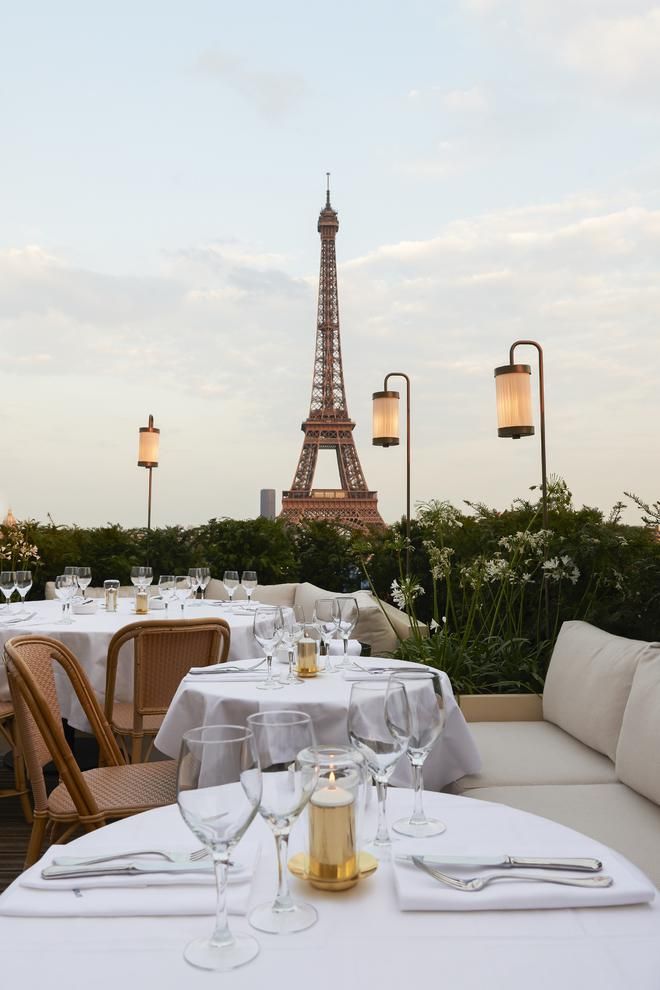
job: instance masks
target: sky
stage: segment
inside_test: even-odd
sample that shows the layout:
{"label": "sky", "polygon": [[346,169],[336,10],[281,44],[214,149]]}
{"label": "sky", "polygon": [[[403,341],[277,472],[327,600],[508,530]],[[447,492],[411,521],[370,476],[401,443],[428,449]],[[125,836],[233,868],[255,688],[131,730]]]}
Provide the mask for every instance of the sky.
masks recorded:
{"label": "sky", "polygon": [[[641,0],[367,0],[361,2],[174,0],[0,2],[0,513],[78,525],[146,524],[147,472],[137,466],[138,431],[152,413],[161,432],[160,466],[154,472],[153,525],[196,524],[213,517],[254,518],[263,487],[287,490],[297,465],[311,393],[319,261],[318,214],[324,204],[326,171],[340,225],[337,241],[340,317],[347,398],[363,469],[387,522],[400,517],[405,503],[405,450],[371,445],[371,398],[389,371],[405,371],[412,379],[412,500],[482,501],[502,510],[540,481],[539,437],[513,442],[497,438],[493,375],[516,339],[536,339],[544,349],[548,471],[565,479],[577,502],[608,510],[629,490],[652,502],[660,496],[656,421],[660,365],[660,4]],[[334,455],[321,455],[315,486],[338,487]],[[520,347],[515,358],[532,366],[534,390],[539,385],[535,350]]]}

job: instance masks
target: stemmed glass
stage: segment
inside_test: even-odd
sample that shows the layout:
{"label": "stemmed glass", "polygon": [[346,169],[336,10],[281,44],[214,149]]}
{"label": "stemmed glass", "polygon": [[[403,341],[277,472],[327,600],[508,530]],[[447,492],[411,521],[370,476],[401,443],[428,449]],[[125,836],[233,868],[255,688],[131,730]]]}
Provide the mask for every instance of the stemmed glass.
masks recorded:
{"label": "stemmed glass", "polygon": [[16,574],[12,571],[2,571],[0,574],[0,588],[5,598],[6,611],[9,613],[9,601],[15,589],[16,591]]}
{"label": "stemmed glass", "polygon": [[261,799],[262,779],[253,733],[242,727],[230,725],[198,727],[183,735],[178,768],[177,799],[180,812],[188,827],[210,852],[214,866],[217,888],[217,905],[214,931],[210,937],[196,939],[185,946],[184,957],[189,963],[203,969],[221,971],[237,968],[253,959],[259,953],[259,942],[251,935],[233,935],[228,926],[226,893],[227,873],[231,851],[245,833],[255,816]]}
{"label": "stemmed glass", "polygon": [[73,621],[70,614],[70,603],[76,592],[77,586],[73,575],[71,573],[57,576],[55,580],[55,591],[58,598],[62,603],[62,615],[59,624],[71,624]]}
{"label": "stemmed glass", "polygon": [[338,605],[339,613],[338,630],[343,641],[343,660],[339,666],[343,668],[349,667],[348,650],[348,641],[357,624],[359,617],[359,610],[356,599],[352,597],[338,597],[336,600]]}
{"label": "stemmed glass", "polygon": [[[318,765],[298,761],[298,754],[316,746],[311,716],[297,711],[269,711],[248,716],[247,727],[253,733],[262,770],[262,794],[259,811],[274,833],[277,851],[278,873],[278,886],[275,900],[258,906],[250,913],[249,922],[258,930],[275,934],[285,934],[304,930],[312,926],[318,918],[316,909],[310,904],[293,900],[289,891],[287,862],[289,834],[293,825],[312,795],[318,776]],[[266,772],[281,769],[281,764],[285,768],[283,772]]]}
{"label": "stemmed glass", "polygon": [[[393,828],[398,833],[419,838],[441,834],[445,829],[445,825],[437,819],[427,819],[423,806],[423,764],[443,729],[445,722],[445,703],[440,672],[431,668],[417,671],[409,670],[394,674],[389,678],[387,711],[389,729],[405,743],[414,778],[414,807],[411,817],[394,822]],[[399,687],[404,687],[408,701],[407,712],[400,708],[397,700]],[[390,704],[389,692],[392,692],[392,704]]]}
{"label": "stemmed glass", "polygon": [[253,627],[253,635],[266,654],[267,670],[267,679],[257,684],[257,689],[268,690],[280,689],[284,686],[272,676],[272,659],[274,650],[280,641],[282,633],[283,620],[281,608],[276,607],[260,607],[254,612]]}
{"label": "stemmed glass", "polygon": [[326,653],[326,670],[330,673],[335,671],[330,658],[329,643],[336,633],[339,622],[339,608],[336,598],[324,598],[315,600],[313,619],[313,623],[316,628],[325,647]]}
{"label": "stemmed glass", "polygon": [[202,568],[189,568],[188,575],[191,580],[192,594],[195,600],[197,599],[197,593],[201,590],[202,584]]}
{"label": "stemmed glass", "polygon": [[26,614],[25,599],[32,586],[32,573],[28,570],[21,570],[16,572],[15,577],[15,587],[21,597],[21,606],[18,614],[22,616]]}
{"label": "stemmed glass", "polygon": [[169,612],[170,602],[173,601],[176,595],[175,587],[176,583],[176,579],[175,575],[160,575],[158,585],[160,594],[165,602],[166,608],[166,614],[169,619]]}
{"label": "stemmed glass", "polygon": [[83,598],[84,599],[86,590],[91,583],[92,577],[91,569],[85,566],[77,567],[77,582]]}
{"label": "stemmed glass", "polygon": [[202,600],[204,600],[205,596],[206,589],[210,583],[211,577],[211,573],[209,568],[205,567],[199,569],[201,573],[200,584],[202,595]]}
{"label": "stemmed glass", "polygon": [[235,571],[228,570],[224,572],[223,578],[223,582],[227,591],[230,603],[231,604],[233,600],[233,596],[239,583],[238,576],[238,572]]}
{"label": "stemmed glass", "polygon": [[[364,757],[376,784],[378,799],[378,826],[373,844],[383,859],[388,857],[391,844],[386,813],[387,785],[397,762],[407,748],[406,723],[407,699],[403,684],[392,685],[387,682],[373,682],[353,682],[351,690],[348,712],[347,727],[350,741]],[[386,713],[386,704],[396,714],[397,733],[393,734],[389,726],[389,719]]]}
{"label": "stemmed glass", "polygon": [[153,572],[151,567],[145,566],[136,566],[131,568],[131,582],[138,591],[145,591],[152,584],[153,578]]}
{"label": "stemmed glass", "polygon": [[303,679],[294,673],[293,667],[295,646],[303,636],[305,631],[305,617],[303,608],[299,606],[290,606],[282,609],[283,620],[281,642],[288,650],[288,676],[281,682],[285,684],[303,683]]}
{"label": "stemmed glass", "polygon": [[192,579],[187,575],[177,575],[175,579],[175,595],[179,602],[181,607],[181,618],[185,618],[185,601],[189,598],[192,591]]}
{"label": "stemmed glass", "polygon": [[72,597],[73,598],[77,596],[77,591],[79,590],[78,579],[78,566],[66,566],[64,569],[64,574],[69,575],[73,578],[74,584],[74,591]]}
{"label": "stemmed glass", "polygon": [[251,597],[253,592],[257,585],[257,575],[256,571],[248,570],[243,570],[241,577],[241,583],[246,592],[248,607],[251,603]]}

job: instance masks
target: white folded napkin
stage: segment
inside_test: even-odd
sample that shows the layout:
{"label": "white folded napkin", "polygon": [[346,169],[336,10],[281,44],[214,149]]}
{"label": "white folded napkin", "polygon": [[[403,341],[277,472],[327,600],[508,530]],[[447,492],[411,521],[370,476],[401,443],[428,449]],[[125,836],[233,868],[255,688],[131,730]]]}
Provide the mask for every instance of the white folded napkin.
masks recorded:
{"label": "white folded napkin", "polygon": [[166,601],[160,596],[153,596],[149,598],[148,605],[149,609],[162,610],[166,608]]}
{"label": "white folded napkin", "polygon": [[249,671],[242,671],[211,674],[201,676],[197,675],[187,676],[184,679],[188,685],[196,684],[198,685],[212,683],[239,682],[242,681],[247,682],[264,680],[268,674],[265,669],[251,672]]}
{"label": "white folded napkin", "polygon": [[[340,655],[343,656],[344,650],[343,640],[333,640],[328,643],[329,649],[329,655],[334,656]],[[353,656],[360,656],[362,647],[361,643],[357,640],[351,638],[348,642],[348,655]]]}
{"label": "white folded napkin", "polygon": [[[375,681],[379,680],[387,681],[391,675],[399,670],[403,673],[406,669],[421,670],[425,669],[424,665],[392,659],[372,658],[366,658],[360,661],[360,669],[353,667],[342,670],[342,675],[345,681],[360,681],[364,680]],[[375,671],[373,674],[368,671]]]}
{"label": "white folded napkin", "polygon": [[72,613],[79,615],[84,615],[95,614],[97,611],[97,603],[92,600],[91,601],[79,602],[72,602]]}
{"label": "white folded napkin", "polygon": [[[646,903],[652,901],[656,893],[655,887],[642,872],[614,851],[594,843],[594,851],[589,853],[603,861],[603,874],[613,877],[611,887],[601,888],[570,887],[556,884],[509,880],[495,883],[479,891],[458,891],[447,887],[411,863],[395,858],[392,864],[398,905],[402,911],[462,911],[546,909],[592,907]],[[448,867],[439,869],[449,875],[464,879],[505,871],[496,867]],[[516,869],[512,871],[541,876],[589,876],[590,874],[574,874],[552,871]],[[426,855],[433,856],[432,850],[426,847]]]}
{"label": "white folded napkin", "polygon": [[[65,852],[65,846],[51,846],[42,859],[23,874],[0,896],[0,915],[44,917],[70,916],[75,917],[91,917],[212,915],[215,911],[216,898],[214,874],[193,873],[153,874],[134,876],[95,877],[43,880],[40,872]],[[242,842],[232,855],[232,859],[242,868],[237,872],[230,870],[227,895],[229,913],[239,915],[247,914],[252,880],[257,867],[261,848],[259,843]]]}

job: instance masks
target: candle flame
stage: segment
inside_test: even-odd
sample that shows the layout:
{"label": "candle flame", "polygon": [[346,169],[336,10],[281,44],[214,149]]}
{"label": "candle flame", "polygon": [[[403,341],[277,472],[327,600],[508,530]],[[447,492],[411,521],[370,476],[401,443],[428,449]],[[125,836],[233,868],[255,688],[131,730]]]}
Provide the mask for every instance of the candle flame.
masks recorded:
{"label": "candle flame", "polygon": [[331,789],[334,789],[336,786],[336,779],[334,771],[330,771],[329,776],[329,784]]}

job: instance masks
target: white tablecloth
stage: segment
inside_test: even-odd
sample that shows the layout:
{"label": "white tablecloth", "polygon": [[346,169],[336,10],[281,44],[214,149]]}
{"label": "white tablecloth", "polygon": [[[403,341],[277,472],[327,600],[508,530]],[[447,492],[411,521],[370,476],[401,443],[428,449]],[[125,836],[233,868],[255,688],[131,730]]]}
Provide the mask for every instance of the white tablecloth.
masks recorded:
{"label": "white tablecloth", "polygon": [[[3,976],[5,986],[50,986],[72,990],[114,990],[118,987],[153,987],[159,990],[231,985],[236,990],[255,990],[312,987],[316,990],[400,990],[407,987],[446,987],[458,990],[558,990],[657,990],[660,983],[660,903],[623,907],[514,911],[434,912],[401,912],[398,908],[390,865],[382,863],[375,874],[349,891],[333,894],[315,890],[302,881],[291,879],[293,893],[316,903],[320,921],[306,932],[280,937],[255,932],[262,948],[256,960],[234,972],[217,976],[188,967],[181,955],[187,941],[211,930],[211,917],[0,918]],[[474,843],[494,829],[511,837],[510,853],[571,851],[599,856],[608,866],[608,850],[561,826],[509,808],[443,794],[427,794],[427,809],[447,822],[446,842],[451,851],[482,852],[487,846]],[[110,849],[121,835],[121,847],[134,842],[170,848],[186,841],[192,850],[198,842],[187,831],[174,808],[166,808],[117,823],[70,843],[65,853],[80,855]],[[249,831],[263,836],[262,859],[250,894],[253,905],[273,898],[276,884],[274,842],[265,824],[258,818]],[[408,811],[411,802],[410,791],[393,791],[390,796],[391,819]],[[251,931],[246,918],[230,918],[234,931]],[[8,909],[11,890],[0,897],[0,913]]]}
{"label": "white tablecloth", "polygon": [[[7,640],[13,636],[26,634],[45,635],[61,641],[76,655],[99,698],[104,699],[107,649],[113,635],[125,625],[138,621],[163,620],[169,617],[166,610],[154,610],[145,615],[135,615],[133,599],[119,599],[117,613],[107,613],[99,606],[93,615],[75,615],[71,625],[59,624],[62,609],[59,601],[28,601],[28,610],[37,613],[28,622],[6,623],[4,613],[0,614],[0,651]],[[185,612],[187,618],[225,618],[231,626],[230,659],[237,660],[254,656],[257,648],[252,632],[253,619],[251,615],[233,613],[227,608],[200,604],[188,603]],[[58,696],[64,717],[74,728],[89,732],[89,724],[66,678],[57,676]],[[127,648],[120,657],[116,690],[118,700],[132,700],[132,649]],[[9,692],[4,667],[0,664],[0,700],[8,700]],[[178,618],[182,612],[176,603],[170,610],[170,618]]]}
{"label": "white tablecloth", "polygon": [[[351,685],[338,673],[323,673],[300,684],[288,685],[277,691],[263,691],[253,682],[225,680],[207,680],[202,676],[189,676],[182,681],[154,743],[160,751],[174,758],[178,756],[182,736],[187,730],[201,725],[222,724],[245,724],[248,714],[276,709],[293,709],[305,711],[312,717],[318,744],[348,745],[347,714]],[[427,759],[424,769],[424,782],[427,789],[438,790],[466,774],[479,772],[481,761],[468,726],[455,700],[448,677],[442,675],[446,704],[445,730]],[[412,782],[409,763],[405,755],[395,769],[392,782],[399,786],[407,786]],[[387,666],[398,665],[398,661],[386,660]],[[274,671],[285,670],[281,665],[274,664]],[[217,675],[225,679],[230,675]]]}

